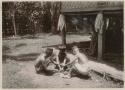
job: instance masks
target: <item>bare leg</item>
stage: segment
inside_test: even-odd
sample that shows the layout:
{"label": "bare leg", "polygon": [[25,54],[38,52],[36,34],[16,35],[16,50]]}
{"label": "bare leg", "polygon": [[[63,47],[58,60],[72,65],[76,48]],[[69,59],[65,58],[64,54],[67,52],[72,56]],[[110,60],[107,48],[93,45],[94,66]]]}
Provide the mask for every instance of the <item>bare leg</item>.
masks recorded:
{"label": "bare leg", "polygon": [[76,64],[74,65],[76,69],[77,72],[82,75],[88,75],[89,73],[89,69],[87,65],[86,64],[82,65],[78,63],[74,63]]}

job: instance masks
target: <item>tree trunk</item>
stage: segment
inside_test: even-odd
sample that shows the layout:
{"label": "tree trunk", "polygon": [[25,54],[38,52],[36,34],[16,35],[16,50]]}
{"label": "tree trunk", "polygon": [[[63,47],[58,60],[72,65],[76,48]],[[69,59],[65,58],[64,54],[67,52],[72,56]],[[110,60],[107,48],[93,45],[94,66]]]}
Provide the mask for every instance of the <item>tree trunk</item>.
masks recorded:
{"label": "tree trunk", "polygon": [[37,30],[36,27],[37,22],[34,22],[34,26],[33,37],[35,37],[36,31]]}
{"label": "tree trunk", "polygon": [[14,36],[18,35],[17,34],[15,21],[15,15],[13,13],[12,20],[14,32]]}

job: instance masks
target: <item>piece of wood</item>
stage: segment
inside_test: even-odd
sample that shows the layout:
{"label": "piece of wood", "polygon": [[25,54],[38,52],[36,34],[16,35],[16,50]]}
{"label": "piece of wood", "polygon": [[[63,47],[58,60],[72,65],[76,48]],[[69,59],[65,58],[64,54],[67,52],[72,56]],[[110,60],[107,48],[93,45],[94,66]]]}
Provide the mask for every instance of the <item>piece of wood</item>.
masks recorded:
{"label": "piece of wood", "polygon": [[65,28],[61,31],[62,39],[62,44],[65,45],[66,45],[66,33]]}
{"label": "piece of wood", "polygon": [[102,34],[98,33],[98,60],[102,60],[103,48],[103,38]]}
{"label": "piece of wood", "polygon": [[124,81],[123,75],[125,74],[121,71],[116,69],[115,68],[108,65],[104,63],[94,62],[95,61],[90,61],[88,64],[90,69],[104,75],[104,74],[108,75],[108,76],[113,78],[116,79],[123,81]]}

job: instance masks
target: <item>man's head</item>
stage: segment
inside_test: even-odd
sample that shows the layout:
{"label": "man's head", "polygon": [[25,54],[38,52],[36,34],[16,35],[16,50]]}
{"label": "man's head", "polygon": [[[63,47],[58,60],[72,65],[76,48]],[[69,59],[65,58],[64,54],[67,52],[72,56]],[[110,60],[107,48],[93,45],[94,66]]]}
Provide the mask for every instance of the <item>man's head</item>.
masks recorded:
{"label": "man's head", "polygon": [[77,55],[75,54],[79,53],[79,48],[76,46],[74,46],[72,47],[73,53],[73,54]]}
{"label": "man's head", "polygon": [[48,47],[45,51],[46,55],[46,57],[48,57],[52,55],[53,51],[53,49],[49,48]]}
{"label": "man's head", "polygon": [[60,51],[61,52],[65,52],[66,50],[66,46],[64,45],[62,45],[58,47]]}

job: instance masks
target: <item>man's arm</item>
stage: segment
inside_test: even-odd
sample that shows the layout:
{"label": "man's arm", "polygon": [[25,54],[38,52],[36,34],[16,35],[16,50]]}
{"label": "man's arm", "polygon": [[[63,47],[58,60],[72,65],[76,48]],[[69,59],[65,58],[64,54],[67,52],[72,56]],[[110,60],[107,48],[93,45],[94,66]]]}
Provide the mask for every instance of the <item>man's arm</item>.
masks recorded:
{"label": "man's arm", "polygon": [[59,64],[59,63],[56,57],[51,57],[50,59],[52,63],[57,64],[55,65]]}
{"label": "man's arm", "polygon": [[64,67],[66,64],[67,59],[65,58],[62,64],[60,64]]}
{"label": "man's arm", "polygon": [[57,55],[56,60],[56,62],[59,68],[60,71],[62,69],[60,65],[59,57]]}
{"label": "man's arm", "polygon": [[74,60],[69,60],[71,61],[64,65],[66,66],[72,64],[73,64],[78,61],[78,58],[74,58]]}
{"label": "man's arm", "polygon": [[61,71],[61,68],[58,56],[53,56],[55,57],[51,57],[51,59],[50,59],[52,63],[53,63],[58,66]]}

